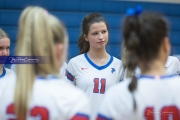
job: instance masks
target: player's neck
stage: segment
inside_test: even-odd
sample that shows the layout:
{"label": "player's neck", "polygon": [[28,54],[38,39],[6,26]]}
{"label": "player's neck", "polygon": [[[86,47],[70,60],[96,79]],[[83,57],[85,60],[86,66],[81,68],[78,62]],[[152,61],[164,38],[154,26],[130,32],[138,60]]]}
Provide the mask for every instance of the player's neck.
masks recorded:
{"label": "player's neck", "polygon": [[88,56],[95,64],[100,66],[103,65],[104,65],[109,61],[110,57],[108,53],[107,53],[105,49],[101,49],[97,50],[96,48],[96,50],[92,49],[90,49],[87,54],[88,54]]}
{"label": "player's neck", "polygon": [[91,58],[100,59],[104,58],[109,57],[109,54],[107,53],[105,48],[101,48],[103,49],[90,49],[88,52],[88,54]]}
{"label": "player's neck", "polygon": [[148,67],[150,69],[147,69],[144,65],[144,68],[142,63],[141,67],[141,74],[145,75],[156,76],[158,75],[159,76],[167,75],[163,62],[159,60],[157,60],[152,62],[151,62]]}

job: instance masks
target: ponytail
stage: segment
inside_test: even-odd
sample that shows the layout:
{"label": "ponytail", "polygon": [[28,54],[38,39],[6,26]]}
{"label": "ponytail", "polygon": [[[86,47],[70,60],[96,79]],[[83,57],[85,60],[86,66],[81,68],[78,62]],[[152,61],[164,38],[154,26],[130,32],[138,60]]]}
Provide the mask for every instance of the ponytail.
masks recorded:
{"label": "ponytail", "polygon": [[149,12],[144,12],[140,14],[142,12],[142,8],[139,6],[134,9],[129,9],[127,10],[125,19],[123,24],[123,28],[124,46],[127,50],[127,59],[125,65],[128,68],[126,69],[132,71],[133,74],[131,83],[129,85],[129,90],[132,94],[133,99],[134,103],[134,110],[136,110],[136,104],[134,96],[134,91],[136,90],[137,86],[137,79],[134,74],[134,72],[138,64],[138,61],[142,61],[144,69],[148,70],[150,65],[149,63],[158,57],[159,53],[159,50],[161,45],[164,40],[164,38],[168,36],[168,26],[165,18],[161,15],[157,13]]}
{"label": "ponytail", "polygon": [[136,15],[132,15],[134,16],[129,16],[125,19],[123,32],[124,39],[124,43],[123,43],[126,50],[126,58],[127,59],[123,60],[127,62],[123,63],[127,70],[127,73],[132,75],[128,75],[133,78],[132,79],[128,87],[129,91],[133,94],[132,95],[134,106],[134,110],[136,110],[137,106],[135,101],[134,92],[136,90],[137,86],[137,79],[135,75],[134,75],[136,67],[137,67],[138,63],[137,50],[140,45],[139,30],[139,26],[138,16]]}
{"label": "ponytail", "polygon": [[85,40],[83,33],[79,38],[78,45],[78,47],[80,50],[79,54],[82,54],[88,52],[90,48],[90,46],[89,42]]}
{"label": "ponytail", "polygon": [[47,74],[51,74],[57,76],[59,68],[57,64],[57,58],[55,57],[54,44],[52,33],[47,18],[47,14],[45,14],[45,10],[43,8],[37,7],[29,7],[25,9],[21,15],[19,25],[18,36],[17,45],[17,49],[16,54],[19,56],[48,56],[46,59],[48,64],[28,64],[18,65],[17,68],[17,78],[16,82],[14,98],[15,112],[16,115],[18,120],[25,120],[27,115],[29,106],[29,102],[31,101],[32,92],[34,81],[38,75],[43,76],[45,77]]}
{"label": "ponytail", "polygon": [[138,62],[138,60],[135,52],[133,51],[131,51],[131,52],[126,55],[128,55],[127,64],[127,74],[129,71],[129,74],[131,74],[132,79],[128,87],[129,90],[132,94],[133,101],[134,107],[134,111],[135,111],[137,107],[135,106],[137,106],[135,101],[134,92],[136,90],[137,86],[137,79],[135,75],[135,70],[137,66]]}

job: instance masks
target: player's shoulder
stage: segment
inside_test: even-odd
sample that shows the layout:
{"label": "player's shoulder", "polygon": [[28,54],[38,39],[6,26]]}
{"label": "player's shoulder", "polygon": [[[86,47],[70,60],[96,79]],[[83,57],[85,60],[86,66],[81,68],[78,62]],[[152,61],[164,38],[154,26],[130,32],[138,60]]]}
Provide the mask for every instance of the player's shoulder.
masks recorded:
{"label": "player's shoulder", "polygon": [[6,72],[6,75],[10,75],[13,74],[14,76],[15,72],[14,71],[8,68],[5,68]]}
{"label": "player's shoulder", "polygon": [[85,59],[85,58],[84,54],[81,54],[77,56],[70,59],[68,64],[70,63],[73,64],[71,63],[76,63],[83,62],[81,61]]}
{"label": "player's shoulder", "polygon": [[[84,93],[78,88],[76,88],[76,87],[65,80],[64,79],[53,77],[55,78],[46,78],[48,79],[39,78],[41,79],[37,78],[36,80],[36,84],[35,88],[39,90],[41,89],[42,91],[46,90],[48,91],[47,92],[47,93],[52,94],[53,94],[55,98],[65,98],[71,100],[72,98],[77,99],[79,98],[77,97],[84,97],[86,100],[86,97]],[[47,90],[47,88],[48,86],[49,89]]]}
{"label": "player's shoulder", "polygon": [[65,62],[64,62],[61,67],[66,68],[67,67],[67,63]]}
{"label": "player's shoulder", "polygon": [[155,85],[158,83],[159,83],[159,88],[162,87],[166,86],[172,89],[174,89],[178,87],[180,88],[180,76],[173,75],[171,74],[167,74],[169,75],[159,76],[161,77],[156,76],[158,77],[153,77],[153,78],[150,76],[140,76],[138,79],[138,84],[139,88],[144,88],[146,85],[146,89],[150,88],[149,89],[149,90]]}
{"label": "player's shoulder", "polygon": [[3,67],[3,72],[0,78],[1,81],[8,81],[10,78],[10,80],[16,78],[16,75],[14,71],[10,69]]}
{"label": "player's shoulder", "polygon": [[116,68],[117,68],[121,70],[123,69],[122,61],[119,59],[113,56],[111,57],[113,58],[112,65]]}
{"label": "player's shoulder", "polygon": [[168,56],[168,60],[177,61],[178,61],[178,58],[174,56]]}
{"label": "player's shoulder", "polygon": [[113,56],[112,55],[113,59],[113,63],[114,62],[122,64],[122,61],[119,59]]}
{"label": "player's shoulder", "polygon": [[172,75],[168,75],[170,76],[166,78],[169,82],[169,84],[172,84],[176,86],[176,85],[180,87],[180,76]]}

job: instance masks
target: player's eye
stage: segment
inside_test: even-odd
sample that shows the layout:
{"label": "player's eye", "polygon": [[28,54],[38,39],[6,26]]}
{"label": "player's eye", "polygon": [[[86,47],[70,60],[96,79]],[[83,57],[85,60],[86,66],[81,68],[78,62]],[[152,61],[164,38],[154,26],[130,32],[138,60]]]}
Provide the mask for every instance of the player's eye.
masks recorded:
{"label": "player's eye", "polygon": [[3,47],[0,47],[0,50],[3,50]]}
{"label": "player's eye", "polygon": [[102,33],[104,34],[108,31],[105,30],[103,30]]}
{"label": "player's eye", "polygon": [[99,34],[96,32],[95,33],[91,34],[95,36]]}

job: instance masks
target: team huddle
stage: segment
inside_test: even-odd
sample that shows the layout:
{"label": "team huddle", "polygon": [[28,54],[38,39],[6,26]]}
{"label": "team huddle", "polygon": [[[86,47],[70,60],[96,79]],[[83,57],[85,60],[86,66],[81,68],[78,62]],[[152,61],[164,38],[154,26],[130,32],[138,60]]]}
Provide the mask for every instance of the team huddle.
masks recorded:
{"label": "team huddle", "polygon": [[[46,56],[46,64],[24,64],[12,65],[11,69],[6,68],[1,63],[0,74],[0,120],[180,120],[180,89],[180,61],[175,57],[169,56],[171,47],[168,35],[168,24],[166,18],[160,14],[153,12],[143,12],[139,5],[134,9],[128,9],[125,15],[122,25],[122,33],[123,37],[122,46],[121,60],[111,55],[106,51],[106,47],[109,37],[109,27],[104,17],[98,13],[92,13],[85,16],[82,22],[81,27],[82,32],[78,40],[79,55],[71,59],[66,63],[66,57],[68,45],[68,36],[65,27],[59,19],[42,8],[37,6],[31,6],[24,9],[19,20],[19,25],[17,39],[16,56]],[[10,38],[6,32],[0,29],[0,56],[10,56]]]}

